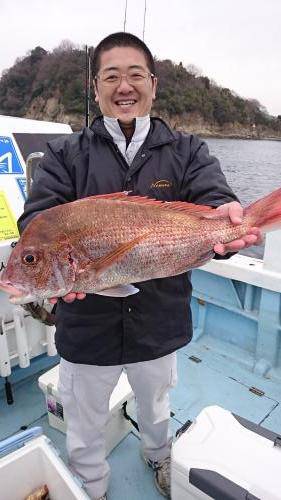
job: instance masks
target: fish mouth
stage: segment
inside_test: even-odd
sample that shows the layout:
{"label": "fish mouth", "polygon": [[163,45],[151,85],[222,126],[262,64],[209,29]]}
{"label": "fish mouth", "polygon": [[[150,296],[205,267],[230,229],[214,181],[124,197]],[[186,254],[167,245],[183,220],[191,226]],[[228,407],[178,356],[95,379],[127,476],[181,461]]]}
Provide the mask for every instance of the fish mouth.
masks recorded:
{"label": "fish mouth", "polygon": [[1,290],[10,295],[9,300],[11,303],[16,304],[22,304],[31,302],[36,299],[35,298],[35,297],[28,293],[27,293],[23,290],[21,290],[8,281],[1,281],[0,279],[0,290]]}
{"label": "fish mouth", "polygon": [[1,290],[12,295],[16,297],[23,295],[23,291],[17,288],[11,283],[7,281],[1,281],[0,279],[0,290]]}
{"label": "fish mouth", "polygon": [[9,300],[12,304],[17,305],[27,304],[32,302],[36,302],[47,299],[53,297],[62,297],[70,292],[71,292],[72,284],[70,288],[71,289],[61,288],[54,291],[48,290],[47,292],[39,294],[35,294],[28,290],[21,289],[10,282],[6,281],[0,280],[0,290],[9,294]]}

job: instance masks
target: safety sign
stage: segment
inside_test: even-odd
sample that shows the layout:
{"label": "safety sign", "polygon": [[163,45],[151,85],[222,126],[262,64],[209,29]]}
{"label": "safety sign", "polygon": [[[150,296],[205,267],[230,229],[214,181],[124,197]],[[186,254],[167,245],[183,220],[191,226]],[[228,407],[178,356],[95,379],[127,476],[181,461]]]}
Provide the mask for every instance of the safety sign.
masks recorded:
{"label": "safety sign", "polygon": [[23,169],[20,160],[18,156],[11,137],[0,136],[0,174],[24,174]]}
{"label": "safety sign", "polygon": [[18,238],[19,236],[17,227],[16,220],[10,208],[4,192],[0,192],[0,241],[9,239]]}
{"label": "safety sign", "polygon": [[16,179],[22,195],[25,201],[27,199],[26,178],[18,178]]}

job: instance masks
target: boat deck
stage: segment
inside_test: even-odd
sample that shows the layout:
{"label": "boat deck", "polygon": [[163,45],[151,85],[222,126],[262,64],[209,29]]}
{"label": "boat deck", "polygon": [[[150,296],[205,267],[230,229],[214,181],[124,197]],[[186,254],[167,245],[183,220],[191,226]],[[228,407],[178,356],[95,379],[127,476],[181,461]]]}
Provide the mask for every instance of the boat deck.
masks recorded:
{"label": "boat deck", "polygon": [[[171,418],[173,433],[188,419],[194,419],[201,409],[209,405],[217,404],[239,415],[265,427],[281,435],[281,397],[280,384],[253,373],[232,359],[230,351],[228,356],[219,341],[209,340],[207,343],[203,336],[198,342],[193,342],[178,352],[178,371],[179,381],[177,387],[171,391],[171,409],[175,415]],[[44,396],[37,383],[38,377],[47,369],[46,368],[13,385],[14,397],[14,405],[6,405],[4,392],[0,392],[0,440],[20,431],[22,427],[42,426],[44,432],[52,441],[58,449],[63,460],[66,462],[65,435],[49,426],[48,423]],[[162,498],[154,486],[152,471],[146,466],[140,456],[139,451],[137,431],[133,430],[113,451],[108,458],[111,466],[111,479],[108,494],[108,500],[138,500],[143,499],[154,500]]]}

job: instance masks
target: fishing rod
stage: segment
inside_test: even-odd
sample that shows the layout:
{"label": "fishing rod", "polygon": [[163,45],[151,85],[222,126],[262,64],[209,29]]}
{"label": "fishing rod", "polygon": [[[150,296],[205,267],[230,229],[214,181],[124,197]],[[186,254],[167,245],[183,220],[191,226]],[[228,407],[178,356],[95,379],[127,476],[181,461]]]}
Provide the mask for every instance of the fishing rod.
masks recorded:
{"label": "fishing rod", "polygon": [[5,383],[4,387],[5,387],[6,398],[8,405],[13,404],[14,400],[13,399],[12,386],[8,378],[11,374],[11,367],[9,351],[8,345],[7,334],[8,327],[4,320],[4,317],[0,317],[0,376],[5,378]]}
{"label": "fishing rod", "polygon": [[[147,4],[146,0],[144,0],[144,10],[143,21],[143,25],[142,38],[144,42],[145,29],[146,19]],[[123,27],[123,31],[126,32],[127,14],[127,0],[125,0],[124,17]]]}
{"label": "fishing rod", "polygon": [[142,40],[144,41],[145,28],[146,18],[146,12],[147,8],[146,4],[146,0],[144,2],[144,10],[143,25],[143,33]]}
{"label": "fishing rod", "polygon": [[127,0],[125,1],[125,5],[124,20],[123,30],[125,33],[126,29],[127,13]]}
{"label": "fishing rod", "polygon": [[85,80],[85,124],[87,128],[89,126],[90,106],[90,101],[91,79],[91,48],[86,45],[85,48],[86,71]]}

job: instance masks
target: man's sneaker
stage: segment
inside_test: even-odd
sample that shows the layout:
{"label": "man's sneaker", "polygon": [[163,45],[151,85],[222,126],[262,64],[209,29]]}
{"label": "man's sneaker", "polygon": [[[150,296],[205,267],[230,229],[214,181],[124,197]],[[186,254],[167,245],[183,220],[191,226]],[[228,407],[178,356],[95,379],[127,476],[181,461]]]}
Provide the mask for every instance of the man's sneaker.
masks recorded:
{"label": "man's sneaker", "polygon": [[146,463],[154,470],[155,481],[157,488],[162,495],[170,499],[171,492],[170,491],[171,487],[170,483],[171,477],[171,460],[170,456],[161,461],[153,461],[145,458]]}
{"label": "man's sneaker", "polygon": [[103,496],[96,500],[107,500],[107,496],[105,493]]}

